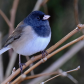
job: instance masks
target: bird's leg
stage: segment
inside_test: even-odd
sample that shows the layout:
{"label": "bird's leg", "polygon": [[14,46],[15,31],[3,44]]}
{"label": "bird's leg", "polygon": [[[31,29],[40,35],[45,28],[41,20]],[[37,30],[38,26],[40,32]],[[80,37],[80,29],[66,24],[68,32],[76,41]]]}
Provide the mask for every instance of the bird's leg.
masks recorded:
{"label": "bird's leg", "polygon": [[46,57],[48,54],[46,50],[41,51],[42,54],[42,58]]}
{"label": "bird's leg", "polygon": [[48,53],[45,49],[44,51],[46,54],[47,57]]}
{"label": "bird's leg", "polygon": [[19,67],[22,74],[23,70],[23,67],[21,66],[25,65],[25,63],[21,63],[21,55],[19,53]]}

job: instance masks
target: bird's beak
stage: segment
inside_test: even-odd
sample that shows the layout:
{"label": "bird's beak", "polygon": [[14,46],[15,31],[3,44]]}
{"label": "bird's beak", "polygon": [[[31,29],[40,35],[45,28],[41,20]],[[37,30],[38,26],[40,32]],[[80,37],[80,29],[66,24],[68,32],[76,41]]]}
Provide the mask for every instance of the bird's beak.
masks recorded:
{"label": "bird's beak", "polygon": [[46,19],[50,18],[50,15],[44,15],[43,18],[43,20],[48,20]]}

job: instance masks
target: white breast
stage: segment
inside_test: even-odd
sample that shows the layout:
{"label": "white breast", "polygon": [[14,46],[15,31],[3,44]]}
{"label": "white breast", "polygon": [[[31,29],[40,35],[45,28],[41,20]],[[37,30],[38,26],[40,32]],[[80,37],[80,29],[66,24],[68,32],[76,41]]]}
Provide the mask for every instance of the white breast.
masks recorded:
{"label": "white breast", "polygon": [[[25,43],[21,44],[20,45],[20,41],[18,45],[17,44],[18,47],[17,48],[13,46],[14,51],[15,51],[19,54],[26,56],[29,56],[41,51],[42,51],[46,48],[49,43],[51,38],[51,33],[49,36],[44,38],[45,37],[40,37],[36,35],[37,36],[33,36],[35,37],[29,41],[28,39],[28,42],[26,37],[26,41],[22,41]],[[21,43],[22,43],[22,42],[21,41]]]}

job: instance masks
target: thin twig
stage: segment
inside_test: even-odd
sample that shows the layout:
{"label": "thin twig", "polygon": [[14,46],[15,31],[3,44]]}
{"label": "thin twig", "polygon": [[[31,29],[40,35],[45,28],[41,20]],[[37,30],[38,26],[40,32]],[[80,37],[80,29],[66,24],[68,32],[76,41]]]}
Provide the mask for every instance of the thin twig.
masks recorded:
{"label": "thin twig", "polygon": [[8,66],[5,74],[5,78],[7,78],[11,73],[12,69],[14,66],[17,56],[17,55],[14,51],[8,64]]}
{"label": "thin twig", "polygon": [[39,10],[41,5],[45,0],[37,0],[37,1],[33,10],[34,11]]}
{"label": "thin twig", "polygon": [[[45,5],[48,1],[49,0],[37,0],[37,1],[33,10],[34,11],[39,10],[41,6]],[[47,11],[47,13],[48,13],[48,12]]]}
{"label": "thin twig", "polygon": [[[9,29],[9,35],[11,35],[11,33],[12,33],[14,29],[14,25],[16,13],[19,1],[20,0],[14,0],[13,3],[13,5],[10,12],[10,19],[11,27]],[[9,57],[11,57],[13,52],[11,48],[9,51]]]}
{"label": "thin twig", "polygon": [[[58,42],[47,50],[48,53],[52,52],[54,50],[65,41],[73,35],[79,31],[79,30],[84,28],[84,25],[79,24],[78,26],[79,27],[75,29],[68,34]],[[9,82],[14,78],[20,73],[20,69],[17,69],[14,74],[12,74],[3,82],[2,83],[2,84],[5,83]],[[41,53],[40,55],[38,55],[35,57],[34,57],[33,61],[31,58],[27,63],[26,61],[26,66],[23,66],[23,70],[24,69],[29,66],[29,65],[37,60],[41,59],[42,57]]]}
{"label": "thin twig", "polygon": [[11,14],[10,18],[11,16],[10,21],[11,23],[14,28],[15,17],[17,9],[19,2],[19,0],[14,0],[12,8],[10,12],[10,16]]}
{"label": "thin twig", "polygon": [[50,73],[44,73],[32,76],[29,76],[24,79],[26,80],[39,77],[42,76],[54,75],[58,74],[60,72],[58,71]]}
{"label": "thin twig", "polygon": [[[62,75],[62,72],[61,74],[59,74],[43,82],[40,84],[43,84],[57,77]],[[71,72],[76,71],[80,69],[80,66],[79,66],[75,69],[64,72],[63,73],[67,73],[66,74]]]}
{"label": "thin twig", "polygon": [[[16,12],[19,1],[20,0],[14,0],[13,5],[11,9],[10,16],[10,20],[8,19],[4,13],[0,10],[0,13],[1,15],[4,19],[8,25],[9,27],[9,36],[11,34],[14,29],[14,25]],[[9,55],[11,58],[12,52],[12,50],[9,50]]]}
{"label": "thin twig", "polygon": [[0,12],[1,15],[4,19],[8,25],[10,28],[11,26],[11,24],[9,20],[6,16],[2,11],[1,9]]}
{"label": "thin twig", "polygon": [[[48,73],[36,74],[38,75],[30,76],[26,77],[24,80],[27,80],[39,77],[44,76],[49,76],[59,74],[59,71],[55,71],[57,72]],[[19,80],[18,84],[19,84],[23,81],[22,80]]]}
{"label": "thin twig", "polygon": [[[84,35],[82,35],[82,36],[76,39],[71,42],[70,42],[62,47],[56,50],[50,54],[46,56],[46,57],[42,59],[34,65],[24,72],[24,75],[28,74],[30,71],[34,69],[41,64],[46,61],[47,61],[47,59],[51,58],[51,57],[64,49],[77,42],[84,39]],[[20,75],[18,78],[14,80],[11,84],[14,84],[18,82],[19,79],[20,81],[21,77]]]}
{"label": "thin twig", "polygon": [[[10,12],[10,22],[12,26],[10,27],[9,28],[9,36],[11,34],[14,29],[15,16],[16,14],[17,9],[19,2],[19,0],[14,0],[13,5]],[[9,56],[11,57],[6,71],[5,78],[9,76],[13,67],[14,63],[15,63],[17,54],[11,50],[9,50]]]}
{"label": "thin twig", "polygon": [[78,84],[78,82],[72,75],[68,74],[67,73],[67,77],[76,84]]}
{"label": "thin twig", "polygon": [[75,17],[76,25],[80,23],[78,13],[78,0],[74,0],[74,13]]}
{"label": "thin twig", "polygon": [[[3,17],[7,24],[8,24],[9,27],[9,36],[12,32],[14,30],[15,15],[16,15],[17,6],[18,6],[19,0],[14,0],[12,8],[11,8],[11,12],[10,12],[10,22],[9,20],[3,12],[0,10],[0,14],[1,14],[1,16]],[[11,72],[12,68],[14,64],[16,59],[16,54],[12,54],[12,50],[9,50],[9,55],[11,57],[11,55],[12,55],[12,58],[10,59],[9,64],[7,70],[6,70],[6,76],[5,77],[9,76]],[[11,62],[11,60],[14,60]],[[15,55],[13,56],[13,55]],[[11,67],[9,68],[9,67]],[[11,68],[11,69],[10,69]]]}

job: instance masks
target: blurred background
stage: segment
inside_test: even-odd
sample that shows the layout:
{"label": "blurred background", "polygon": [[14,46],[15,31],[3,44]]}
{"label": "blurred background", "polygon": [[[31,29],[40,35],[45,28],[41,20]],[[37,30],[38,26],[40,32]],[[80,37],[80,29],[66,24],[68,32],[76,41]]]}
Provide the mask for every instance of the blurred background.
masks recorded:
{"label": "blurred background", "polygon": [[[76,28],[77,24],[80,23],[84,24],[84,0],[19,0],[17,7],[13,28],[10,28],[7,23],[3,18],[1,14],[0,17],[0,43],[1,47],[0,48],[3,47],[4,44],[7,38],[11,33],[14,27],[15,29],[17,25],[17,24],[25,18],[28,14],[34,10],[35,6],[38,1],[42,1],[42,2],[38,8],[37,10],[43,11],[45,13],[50,15],[51,16],[49,20],[52,32],[51,42],[47,48],[48,48],[53,45],[61,39],[71,31]],[[56,63],[56,66],[54,66],[51,71],[51,72],[55,71],[59,69],[62,69],[63,71],[67,71],[75,68],[80,65],[80,70],[70,73],[69,74],[73,79],[71,80],[69,76],[63,77],[61,76],[56,78],[52,80],[45,84],[84,84],[84,49],[83,45],[84,46],[82,42],[78,42],[78,43],[71,46],[63,50],[62,51],[55,55],[44,63],[39,66],[33,70],[34,74],[38,74],[44,71],[45,70],[47,70],[48,73],[50,71],[48,71],[52,65]],[[19,66],[18,64],[19,62],[18,56],[15,56],[15,58],[11,57],[15,55],[16,54],[12,55],[12,51],[8,51],[10,52],[6,52],[1,56],[0,57],[0,82],[4,80],[3,79],[11,74],[12,70],[12,69],[14,66],[17,70]],[[11,16],[10,11],[13,5],[14,1],[15,0],[0,0],[0,9],[7,17],[11,22]],[[62,46],[67,43],[75,39],[83,34],[84,33],[80,31],[74,35],[61,45]],[[35,80],[36,80],[40,81],[38,79],[34,79],[34,80],[27,80],[21,83],[22,84],[30,84],[29,82],[33,81],[32,82],[31,84],[38,84],[40,83],[35,83]],[[65,58],[66,53],[69,58],[64,61],[61,58],[60,62],[59,60],[62,56],[65,60],[66,56]],[[25,57],[23,55],[22,58],[22,62],[24,62],[25,63],[27,61]],[[58,60],[61,64],[62,65],[57,64],[57,63]],[[13,60],[14,61],[13,63],[9,60]],[[45,80],[49,78],[44,77],[45,79]],[[44,81],[43,78],[41,82]],[[27,74],[30,75],[32,74]],[[76,6],[76,10],[75,8]],[[80,45],[80,49],[79,47]],[[51,75],[50,77],[52,77]],[[58,65],[58,68],[57,66]],[[10,72],[7,72],[8,71]]]}

